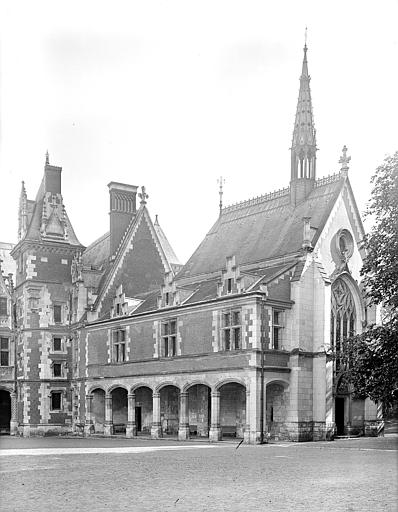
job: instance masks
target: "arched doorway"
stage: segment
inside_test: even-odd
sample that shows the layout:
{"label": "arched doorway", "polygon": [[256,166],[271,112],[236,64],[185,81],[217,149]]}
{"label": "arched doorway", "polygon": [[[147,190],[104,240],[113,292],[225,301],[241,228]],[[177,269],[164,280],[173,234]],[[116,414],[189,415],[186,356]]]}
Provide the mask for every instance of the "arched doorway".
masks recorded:
{"label": "arched doorway", "polygon": [[2,389],[0,389],[0,434],[10,434],[11,409],[11,399],[10,392]]}
{"label": "arched doorway", "polygon": [[91,412],[94,428],[94,432],[99,433],[104,433],[105,413],[105,390],[98,388],[91,391],[92,399]]}
{"label": "arched doorway", "polygon": [[126,430],[128,418],[128,405],[127,390],[118,386],[117,388],[113,389],[111,393],[112,399],[112,412],[113,434],[117,434],[126,433]]}
{"label": "arched doorway", "polygon": [[202,384],[197,384],[189,387],[187,391],[188,393],[188,412],[189,434],[191,436],[204,437],[208,437],[211,423],[211,390],[209,386]]}
{"label": "arched doorway", "polygon": [[145,386],[141,386],[132,391],[135,393],[135,421],[137,434],[150,434],[153,418],[153,410],[152,389]]}
{"label": "arched doorway", "polygon": [[160,389],[160,420],[162,433],[168,435],[177,435],[179,426],[179,398],[180,390],[176,386],[170,385],[166,385]]}
{"label": "arched doorway", "polygon": [[231,382],[223,385],[219,388],[220,394],[220,420],[221,432],[223,437],[232,437],[243,438],[246,421],[246,390],[245,386],[239,383]]}

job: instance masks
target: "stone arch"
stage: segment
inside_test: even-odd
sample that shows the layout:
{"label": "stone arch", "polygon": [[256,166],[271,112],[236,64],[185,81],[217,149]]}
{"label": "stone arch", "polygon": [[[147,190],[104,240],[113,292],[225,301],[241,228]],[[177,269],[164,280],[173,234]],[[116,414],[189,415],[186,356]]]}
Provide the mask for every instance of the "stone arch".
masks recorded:
{"label": "stone arch", "polygon": [[187,436],[209,437],[211,422],[211,386],[202,380],[197,380],[185,385],[183,389],[187,396],[187,427],[188,429]]}
{"label": "stone arch", "polygon": [[290,384],[290,382],[285,379],[279,378],[273,378],[269,380],[268,379],[265,383],[265,386],[267,386],[271,384],[278,384],[284,387],[285,391],[286,390],[289,388]]}
{"label": "stone arch", "polygon": [[137,435],[142,434],[150,435],[153,418],[153,387],[145,383],[139,383],[132,386],[130,392],[135,394],[135,401],[134,419],[136,426]]}
{"label": "stone arch", "polygon": [[94,391],[98,390],[102,390],[105,394],[106,392],[106,388],[100,385],[92,385],[89,389],[87,393],[87,395],[91,395]]}
{"label": "stone arch", "polygon": [[165,382],[156,388],[159,394],[160,408],[160,417],[161,429],[164,434],[173,435],[177,435],[179,428],[180,402],[180,387],[175,383]]}
{"label": "stone arch", "polygon": [[10,393],[10,394],[14,392],[14,391],[13,387],[6,384],[0,384],[0,390],[6,391]]}
{"label": "stone arch", "polygon": [[117,383],[110,386],[106,391],[109,395],[110,394],[116,389],[119,388],[124,389],[128,394],[128,387],[126,385],[120,384]]}
{"label": "stone arch", "polygon": [[227,384],[233,384],[233,383],[242,385],[246,390],[247,388],[246,382],[242,379],[238,378],[227,378],[217,382],[214,386],[214,390],[216,391],[220,391],[220,388]]}
{"label": "stone arch", "polygon": [[211,389],[212,389],[212,386],[207,381],[200,379],[198,379],[185,384],[184,384],[181,391],[184,392],[188,392],[188,390],[192,387],[196,385],[201,385],[206,386]]}
{"label": "stone arch", "polygon": [[181,391],[181,389],[179,384],[175,381],[166,381],[159,384],[157,385],[153,391],[155,392],[153,393],[160,393],[160,391],[164,388],[168,386],[171,386],[177,388],[180,393]]}
{"label": "stone arch", "polygon": [[243,437],[246,424],[246,411],[247,389],[246,384],[240,379],[232,379],[225,379],[217,384],[215,388],[220,394],[219,403],[220,401],[220,420],[221,434],[223,437],[227,436],[241,438]]}
{"label": "stone arch", "polygon": [[143,382],[138,382],[140,383],[134,384],[130,387],[129,393],[135,393],[136,390],[143,387],[148,388],[153,392],[153,386],[147,383]]}

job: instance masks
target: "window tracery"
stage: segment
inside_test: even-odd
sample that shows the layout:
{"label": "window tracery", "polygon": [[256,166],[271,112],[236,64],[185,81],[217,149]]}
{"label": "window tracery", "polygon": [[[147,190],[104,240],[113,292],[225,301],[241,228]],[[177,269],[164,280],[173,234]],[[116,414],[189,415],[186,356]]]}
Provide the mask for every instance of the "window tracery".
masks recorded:
{"label": "window tracery", "polygon": [[[332,288],[331,311],[331,348],[338,354],[344,350],[344,343],[346,339],[355,334],[355,330],[356,312],[353,297],[347,285],[343,280],[339,278],[335,282]],[[336,365],[336,369],[338,369],[339,364],[337,358]]]}

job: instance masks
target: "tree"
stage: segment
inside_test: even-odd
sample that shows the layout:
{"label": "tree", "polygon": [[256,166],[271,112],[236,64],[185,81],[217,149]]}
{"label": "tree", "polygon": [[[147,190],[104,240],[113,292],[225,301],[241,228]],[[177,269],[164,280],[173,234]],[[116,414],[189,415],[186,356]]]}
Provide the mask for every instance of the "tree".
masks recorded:
{"label": "tree", "polygon": [[394,155],[386,158],[383,165],[379,166],[372,178],[374,185],[371,199],[365,215],[374,217],[374,225],[370,234],[365,237],[364,244],[367,255],[361,273],[364,277],[364,283],[367,295],[373,304],[381,304],[390,309],[393,318],[398,318],[398,150]]}
{"label": "tree", "polygon": [[398,398],[398,150],[394,155],[386,158],[383,165],[378,167],[372,179],[374,186],[366,214],[373,217],[374,225],[370,233],[364,240],[366,256],[361,273],[367,296],[370,304],[382,306],[387,313],[386,317],[388,321],[381,326],[370,326],[366,332],[352,337],[347,341],[345,352],[343,356],[348,378],[354,386],[356,395],[367,396],[377,402],[382,402],[387,411]]}

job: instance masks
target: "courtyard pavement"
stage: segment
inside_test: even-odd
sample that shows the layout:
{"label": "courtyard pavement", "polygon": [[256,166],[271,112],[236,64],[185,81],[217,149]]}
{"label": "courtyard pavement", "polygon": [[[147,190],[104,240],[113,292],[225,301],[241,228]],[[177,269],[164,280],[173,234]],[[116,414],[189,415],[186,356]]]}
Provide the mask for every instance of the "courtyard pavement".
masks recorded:
{"label": "courtyard pavement", "polygon": [[0,437],[0,508],[1,512],[126,511],[193,511],[306,511],[310,512],[337,511],[397,511],[398,483],[398,435],[390,435],[383,438],[362,438],[313,443],[276,443],[260,446],[239,446],[236,440],[214,444],[194,440],[182,443],[169,439],[162,440],[110,438],[22,438]]}

